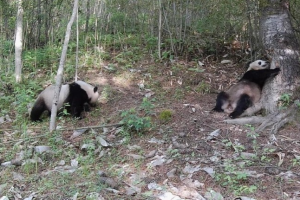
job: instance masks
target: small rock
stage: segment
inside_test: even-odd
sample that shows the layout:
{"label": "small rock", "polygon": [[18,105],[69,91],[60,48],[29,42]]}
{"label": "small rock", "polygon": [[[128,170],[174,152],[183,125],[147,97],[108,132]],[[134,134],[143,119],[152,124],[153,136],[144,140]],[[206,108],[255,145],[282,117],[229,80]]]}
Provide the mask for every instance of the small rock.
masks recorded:
{"label": "small rock", "polygon": [[90,149],[95,149],[95,145],[92,143],[88,143],[90,144],[83,144],[80,149],[86,151]]}
{"label": "small rock", "polygon": [[214,178],[215,172],[213,168],[209,167],[205,167],[201,169],[206,172],[213,178]]}
{"label": "small rock", "polygon": [[222,59],[221,64],[229,64],[233,62],[230,60],[223,60]]}
{"label": "small rock", "polygon": [[107,140],[105,140],[101,137],[99,136],[95,139],[102,145],[100,146],[106,147],[111,146],[105,141]]}
{"label": "small rock", "polygon": [[276,167],[266,167],[265,169],[265,173],[267,173],[271,175],[277,175],[282,171]]}
{"label": "small rock", "polygon": [[118,189],[118,184],[114,179],[107,177],[100,177],[99,179],[101,183],[102,183],[108,186],[109,187],[113,188],[114,189]]}
{"label": "small rock", "polygon": [[183,170],[182,171],[183,173],[190,174],[194,174],[192,173],[196,172],[200,170],[200,165],[198,165],[194,167],[192,166],[188,163],[187,164]]}
{"label": "small rock", "polygon": [[178,196],[174,195],[170,192],[166,192],[162,194],[157,197],[161,200],[183,200]]}
{"label": "small rock", "polygon": [[142,149],[141,146],[135,145],[131,145],[133,146],[129,145],[126,147],[130,150],[138,150]]}
{"label": "small rock", "polygon": [[204,197],[208,199],[206,200],[223,200],[224,198],[220,193],[213,191],[215,190],[210,190],[210,191],[205,193]]}
{"label": "small rock", "polygon": [[5,189],[7,185],[7,183],[3,184],[1,184],[0,187],[0,195],[4,193],[3,192]]}
{"label": "small rock", "polygon": [[164,157],[165,156],[157,156],[159,155],[155,156],[153,160],[149,163],[147,165],[151,167],[159,166],[163,164],[166,160]]}
{"label": "small rock", "polygon": [[185,132],[181,132],[178,134],[181,138],[182,137],[186,136],[186,133]]}
{"label": "small rock", "polygon": [[0,117],[0,124],[3,124],[5,121],[4,117]]}
{"label": "small rock", "polygon": [[12,122],[12,121],[9,115],[5,115],[6,121],[8,122]]}
{"label": "small rock", "polygon": [[148,187],[149,190],[162,190],[163,188],[158,184],[154,182],[155,183],[149,183],[147,187]]}
{"label": "small rock", "polygon": [[218,162],[220,160],[217,156],[213,156],[209,158],[211,159],[210,160],[213,162]]}
{"label": "small rock", "polygon": [[218,129],[210,133],[208,137],[207,136],[206,140],[209,141],[216,138],[220,135],[221,131],[221,129]]}
{"label": "small rock", "polygon": [[79,160],[73,159],[71,161],[71,166],[74,167],[78,167],[78,161]]}
{"label": "small rock", "polygon": [[133,196],[137,194],[137,192],[134,188],[130,187],[125,187],[127,197],[128,196]]}
{"label": "small rock", "polygon": [[148,158],[150,158],[154,156],[155,156],[155,155],[157,151],[155,150],[150,151],[145,157]]}
{"label": "small rock", "polygon": [[18,181],[20,181],[24,179],[24,178],[20,173],[14,172],[13,173],[13,180]]}
{"label": "small rock", "polygon": [[245,152],[241,152],[241,157],[245,159],[252,159],[256,157],[256,155],[252,153]]}
{"label": "small rock", "polygon": [[44,152],[49,152],[50,150],[50,146],[35,146],[35,148],[34,149],[36,153],[40,153],[40,154]]}
{"label": "small rock", "polygon": [[246,197],[244,196],[242,196],[235,199],[242,200],[256,200],[254,198]]}
{"label": "small rock", "polygon": [[127,155],[137,160],[142,159],[144,159],[144,156],[133,154],[129,154]]}
{"label": "small rock", "polygon": [[107,175],[104,171],[100,170],[99,169],[98,174],[99,176],[103,177],[107,177]]}
{"label": "small rock", "polygon": [[176,169],[177,168],[175,168],[171,169],[167,174],[167,177],[170,178],[175,177]]}
{"label": "small rock", "polygon": [[58,165],[62,166],[65,165],[65,161],[63,160],[62,160],[58,162]]}
{"label": "small rock", "polygon": [[7,167],[12,165],[12,162],[10,161],[5,162],[1,163],[1,166]]}

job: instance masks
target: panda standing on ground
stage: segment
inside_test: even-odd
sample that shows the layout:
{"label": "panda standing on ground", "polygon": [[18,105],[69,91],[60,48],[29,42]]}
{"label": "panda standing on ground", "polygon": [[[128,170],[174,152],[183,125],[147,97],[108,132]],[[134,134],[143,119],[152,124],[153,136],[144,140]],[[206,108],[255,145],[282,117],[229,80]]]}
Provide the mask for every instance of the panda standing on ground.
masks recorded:
{"label": "panda standing on ground", "polygon": [[[96,103],[96,102],[99,97],[98,88],[91,85],[83,81],[77,81],[70,84],[62,85],[58,101],[57,109],[61,109],[66,102],[70,105],[67,108],[68,112],[74,117],[80,118],[81,113],[84,109],[85,104],[87,103],[92,106]],[[47,109],[51,114],[51,110],[53,101],[55,86],[51,85],[46,88],[45,90],[40,93],[31,111],[30,117],[32,121],[39,121],[42,114]]]}
{"label": "panda standing on ground", "polygon": [[268,65],[266,61],[261,60],[257,60],[251,63],[250,62],[247,72],[243,76],[238,82],[238,83],[230,87],[228,91],[225,92],[223,91],[218,94],[216,101],[216,107],[212,110],[219,112],[224,112],[228,113],[230,118],[236,118],[240,116],[245,110],[260,100],[261,94],[262,89],[267,79],[274,77],[279,74],[280,70],[279,68],[271,69],[267,69]]}

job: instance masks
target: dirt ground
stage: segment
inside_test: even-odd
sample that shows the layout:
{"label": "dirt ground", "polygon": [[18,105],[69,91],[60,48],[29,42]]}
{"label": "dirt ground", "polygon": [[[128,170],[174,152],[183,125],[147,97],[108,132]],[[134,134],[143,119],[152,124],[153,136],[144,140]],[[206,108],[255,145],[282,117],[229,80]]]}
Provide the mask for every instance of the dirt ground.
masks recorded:
{"label": "dirt ground", "polygon": [[[300,143],[299,129],[292,124],[287,125],[274,137],[267,132],[253,134],[251,127],[228,124],[222,121],[228,118],[227,114],[212,112],[218,92],[227,88],[238,80],[245,70],[242,63],[236,63],[222,64],[218,61],[205,60],[201,61],[204,65],[200,67],[198,62],[188,62],[181,60],[177,60],[172,63],[155,63],[150,60],[135,64],[133,68],[118,70],[112,72],[104,68],[100,70],[94,69],[80,72],[79,77],[91,83],[99,85],[101,93],[108,87],[108,97],[101,99],[96,111],[88,112],[85,120],[80,120],[76,123],[76,127],[90,126],[119,123],[120,119],[120,111],[132,108],[138,110],[143,99],[147,94],[154,106],[151,116],[153,127],[142,135],[132,134],[130,140],[127,144],[117,145],[122,138],[115,127],[110,127],[106,129],[105,139],[108,143],[113,144],[114,151],[110,150],[104,151],[111,157],[117,156],[125,159],[114,165],[124,169],[125,173],[121,176],[109,174],[118,185],[117,192],[103,190],[99,193],[103,199],[202,199],[248,199],[300,199],[300,173],[299,169]],[[63,131],[63,138],[77,148],[84,143],[84,136],[80,136],[70,140],[73,131]],[[170,110],[172,114],[171,120],[163,123],[158,116],[163,110]],[[102,165],[101,170],[111,172],[111,163],[106,160],[108,156],[99,159]],[[208,140],[209,135],[216,130],[219,134]],[[160,164],[148,166],[161,158],[163,160]],[[222,196],[209,196],[209,193],[216,193]],[[214,174],[208,173],[209,169],[213,170]],[[136,190],[131,194],[129,188]],[[247,174],[245,178],[238,176]],[[148,198],[144,196],[150,191]],[[113,184],[107,184],[113,189]],[[138,180],[132,180],[138,176]],[[252,191],[252,185],[256,188]],[[139,148],[138,152],[134,147]]]}
{"label": "dirt ground", "polygon": [[[202,168],[211,167],[220,173],[230,173],[223,169],[225,160],[238,160],[236,155],[241,153],[232,146],[226,145],[227,141],[245,146],[243,152],[257,154],[260,159],[255,160],[249,165],[245,165],[244,169],[256,173],[239,184],[256,185],[258,190],[248,196],[257,199],[299,199],[299,165],[293,165],[291,160],[295,159],[295,154],[300,154],[299,141],[299,130],[291,124],[282,129],[271,141],[271,135],[266,131],[257,135],[255,139],[246,135],[252,131],[249,127],[226,124],[222,121],[229,118],[226,113],[216,113],[211,111],[214,106],[217,93],[235,83],[245,71],[244,63],[237,63],[221,64],[220,62],[202,61],[204,72],[199,72],[189,69],[200,68],[197,62],[187,62],[178,60],[174,63],[141,63],[128,74],[123,74],[119,80],[115,75],[104,72],[96,76],[85,74],[93,83],[108,84],[113,88],[114,94],[108,102],[101,105],[101,118],[112,118],[111,123],[117,123],[112,116],[118,116],[120,110],[137,107],[147,93],[146,88],[153,92],[150,98],[159,98],[155,103],[155,113],[152,118],[157,126],[141,137],[135,137],[129,143],[140,146],[144,151],[144,155],[153,150],[165,152],[168,148],[177,149],[180,156],[173,158],[171,163],[155,167],[154,176],[148,177],[146,182],[152,182],[180,187],[184,185],[180,179],[180,174],[187,163],[198,165]],[[202,195],[211,188],[215,191],[221,193],[225,199],[233,199],[237,197],[228,187],[222,185],[210,176],[203,169],[192,174],[191,178],[202,183],[201,187],[196,189]],[[161,123],[156,116],[163,110],[172,110],[172,120],[167,123]],[[208,134],[220,128],[220,135],[212,140],[206,141]],[[175,167],[178,176],[169,179],[166,174]],[[161,145],[148,143],[151,138],[165,140]],[[124,146],[120,150],[125,157],[131,151]],[[290,171],[296,174],[293,178],[286,178],[285,172]],[[208,91],[198,89],[200,84],[209,86]],[[146,159],[141,165],[141,170],[146,169],[148,160]],[[181,146],[177,146],[171,140],[175,138]],[[146,86],[142,90],[138,85],[142,83]],[[142,192],[148,190],[143,187]],[[192,199],[196,197],[185,196]],[[212,160],[216,157],[217,161]]]}

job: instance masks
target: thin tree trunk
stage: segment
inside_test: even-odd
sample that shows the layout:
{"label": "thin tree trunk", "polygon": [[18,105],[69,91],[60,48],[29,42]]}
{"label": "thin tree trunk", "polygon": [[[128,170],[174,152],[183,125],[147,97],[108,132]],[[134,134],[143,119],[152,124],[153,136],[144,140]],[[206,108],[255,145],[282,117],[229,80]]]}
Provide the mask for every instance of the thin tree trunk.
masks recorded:
{"label": "thin tree trunk", "polygon": [[40,46],[41,30],[42,25],[41,20],[41,0],[38,0],[37,5],[38,3],[37,8],[37,25],[36,29],[37,33],[35,39],[35,47],[36,49],[39,45]]}
{"label": "thin tree trunk", "polygon": [[157,0],[159,1],[159,15],[158,30],[158,56],[160,60],[161,58],[161,36],[162,20],[162,5],[161,0]]}
{"label": "thin tree trunk", "polygon": [[17,5],[18,6],[16,27],[15,40],[15,73],[16,81],[17,83],[21,82],[22,64],[22,44],[23,38],[22,40],[23,28],[23,13],[22,0],[18,0]]}
{"label": "thin tree trunk", "polygon": [[78,77],[78,54],[79,48],[78,50],[79,42],[79,31],[78,22],[78,18],[79,12],[78,14],[78,9],[77,7],[76,22],[76,59],[75,74],[75,81],[77,81]]}
{"label": "thin tree trunk", "polygon": [[87,0],[86,9],[87,9],[86,14],[86,19],[85,32],[85,36],[88,32],[88,28],[90,15],[90,0]]}
{"label": "thin tree trunk", "polygon": [[67,26],[67,28],[64,43],[60,60],[59,66],[56,77],[56,85],[54,95],[51,112],[50,125],[50,132],[54,131],[56,127],[56,123],[57,107],[59,97],[62,81],[63,72],[65,63],[68,45],[71,33],[71,28],[73,23],[75,19],[78,8],[78,0],[74,0],[74,4],[71,18]]}

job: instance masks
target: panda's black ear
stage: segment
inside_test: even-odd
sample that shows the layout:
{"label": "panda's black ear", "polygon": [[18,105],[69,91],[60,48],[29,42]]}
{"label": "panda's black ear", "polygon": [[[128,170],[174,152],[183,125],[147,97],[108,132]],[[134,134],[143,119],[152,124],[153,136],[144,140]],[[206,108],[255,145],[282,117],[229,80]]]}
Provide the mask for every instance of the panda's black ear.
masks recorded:
{"label": "panda's black ear", "polygon": [[261,65],[261,61],[259,61],[258,64]]}
{"label": "panda's black ear", "polygon": [[94,88],[94,93],[97,92],[98,88],[97,86],[95,87]]}

